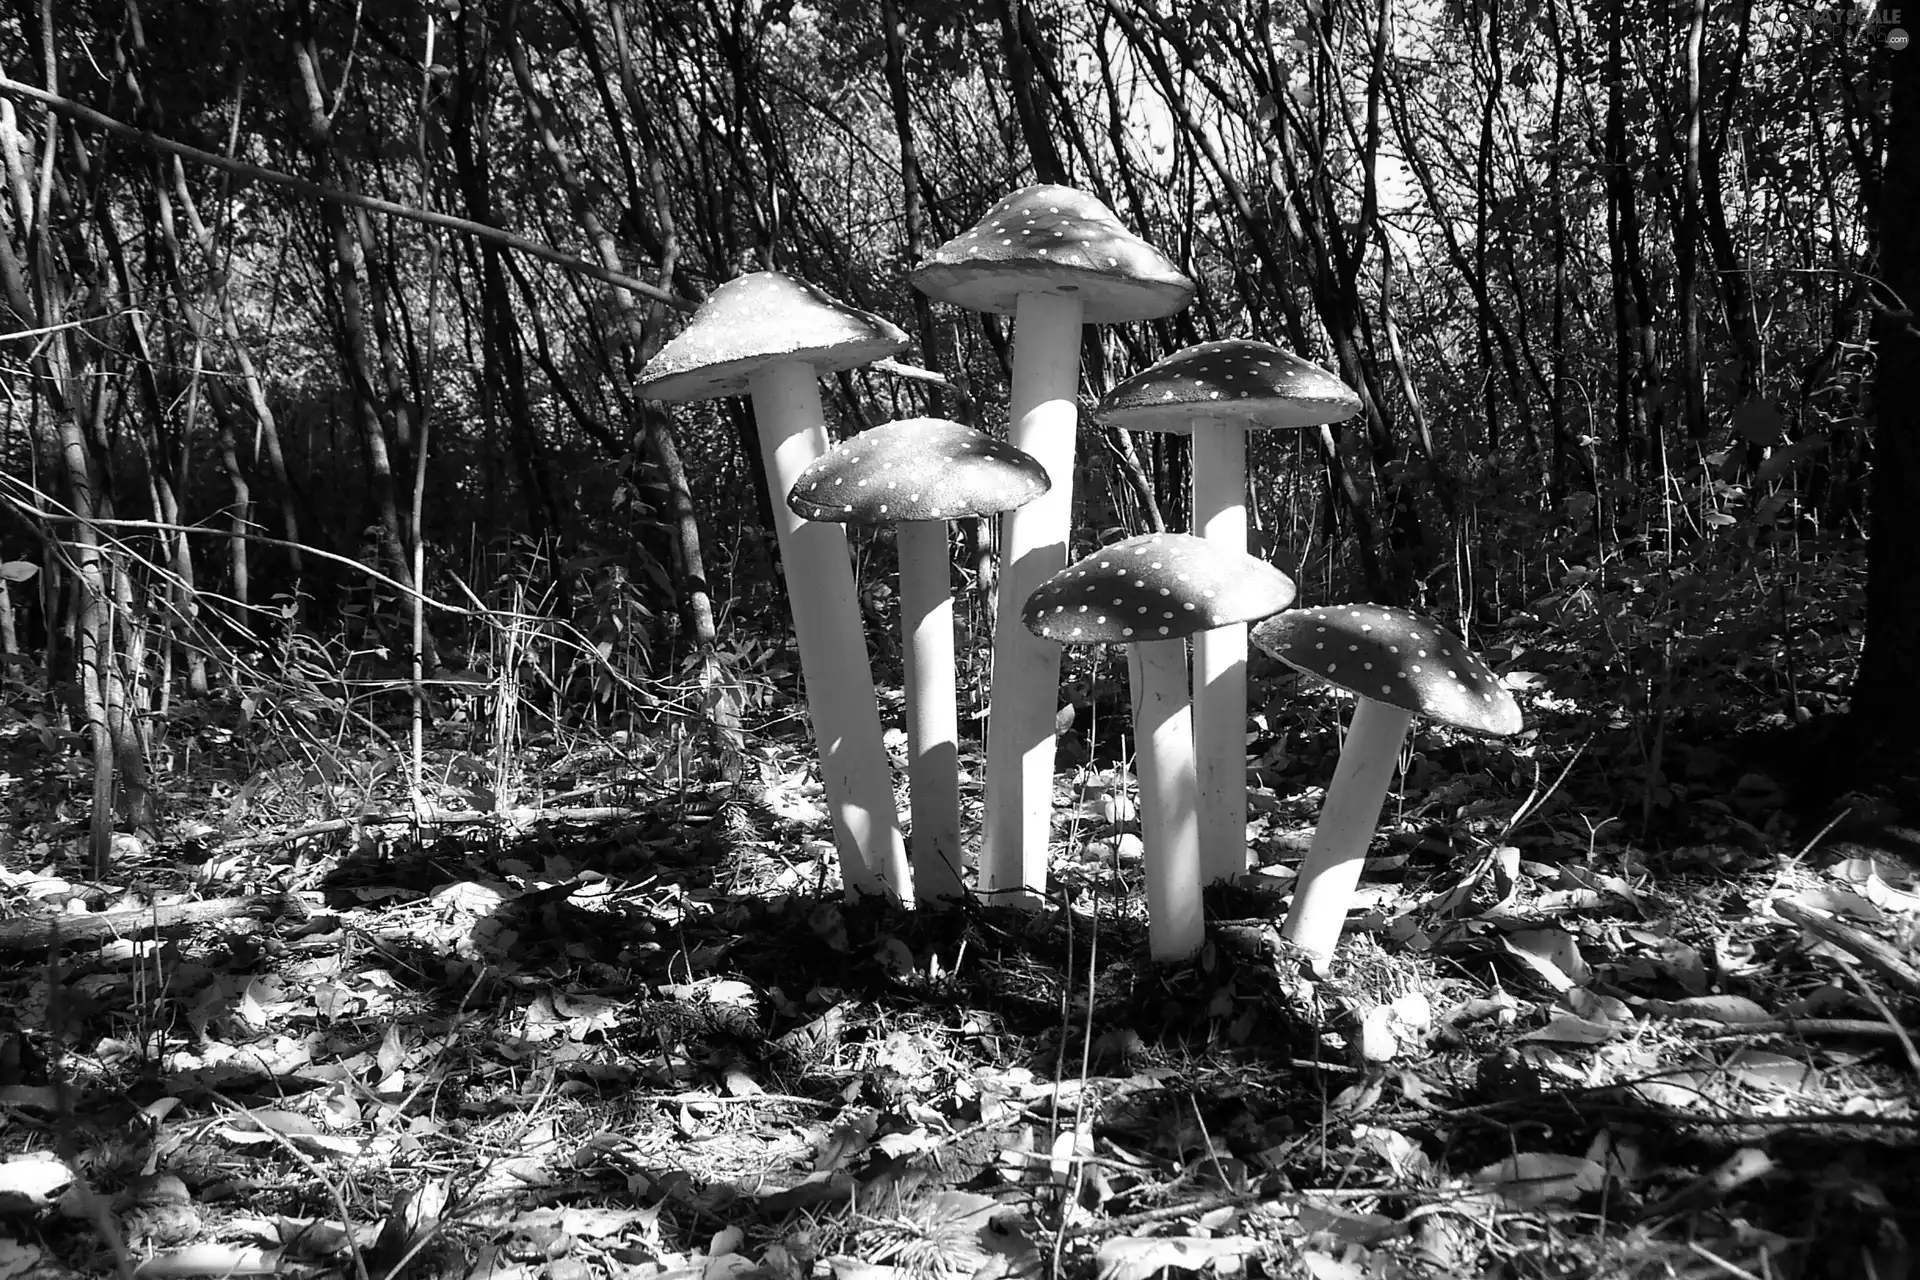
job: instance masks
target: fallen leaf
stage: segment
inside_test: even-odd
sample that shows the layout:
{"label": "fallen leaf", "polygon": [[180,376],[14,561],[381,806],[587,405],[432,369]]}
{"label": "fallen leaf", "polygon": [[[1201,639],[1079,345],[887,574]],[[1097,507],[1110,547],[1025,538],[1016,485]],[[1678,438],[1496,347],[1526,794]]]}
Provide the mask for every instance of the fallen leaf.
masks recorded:
{"label": "fallen leaf", "polygon": [[1769,1092],[1794,1092],[1805,1091],[1818,1082],[1818,1073],[1809,1063],[1785,1054],[1752,1048],[1742,1048],[1730,1057],[1725,1065],[1734,1078],[1749,1086]]}
{"label": "fallen leaf", "polygon": [[1548,1204],[1572,1202],[1584,1193],[1601,1190],[1605,1182],[1605,1172],[1599,1164],[1587,1157],[1550,1153],[1518,1153],[1472,1173],[1471,1181],[1486,1186],[1516,1208],[1530,1208]]}
{"label": "fallen leaf", "polygon": [[1748,1183],[1769,1174],[1775,1167],[1770,1157],[1758,1148],[1746,1147],[1737,1150],[1719,1165],[1647,1211],[1650,1216],[1695,1211],[1718,1204],[1734,1191]]}
{"label": "fallen leaf", "polygon": [[1920,914],[1920,895],[1896,888],[1876,874],[1871,876],[1861,884],[1862,895],[1871,903],[1882,910],[1905,915]]}
{"label": "fallen leaf", "polygon": [[23,1214],[36,1213],[49,1207],[72,1182],[72,1174],[65,1164],[48,1153],[43,1152],[9,1159],[0,1164],[0,1212]]}
{"label": "fallen leaf", "polygon": [[1672,1000],[1647,1000],[1640,1006],[1645,1013],[1660,1017],[1696,1019],[1726,1024],[1738,1024],[1770,1021],[1774,1015],[1751,999],[1736,995],[1710,995]]}
{"label": "fallen leaf", "polygon": [[1300,1255],[1301,1262],[1314,1280],[1366,1280],[1367,1270],[1360,1265],[1317,1252],[1307,1251]]}
{"label": "fallen leaf", "polygon": [[52,1274],[50,1269],[43,1271],[44,1252],[37,1246],[0,1237],[0,1280],[13,1280],[38,1274]]}
{"label": "fallen leaf", "polygon": [[1049,1167],[1055,1181],[1064,1183],[1070,1175],[1076,1162],[1091,1158],[1094,1153],[1092,1135],[1086,1125],[1077,1125],[1060,1133],[1054,1140],[1050,1155]]}
{"label": "fallen leaf", "polygon": [[285,1261],[278,1252],[239,1248],[222,1244],[199,1244],[155,1255],[132,1271],[137,1280],[171,1280],[175,1277],[274,1275],[283,1273]]}
{"label": "fallen leaf", "polygon": [[1638,1185],[1645,1173],[1646,1158],[1636,1137],[1630,1133],[1617,1133],[1612,1130],[1600,1130],[1590,1143],[1586,1153],[1587,1158],[1600,1166],[1605,1174],[1617,1184],[1628,1187]]}
{"label": "fallen leaf", "polygon": [[1593,1044],[1602,1043],[1616,1035],[1619,1029],[1612,1024],[1593,1021],[1564,1013],[1555,1013],[1545,1027],[1519,1035],[1516,1040],[1526,1042]]}
{"label": "fallen leaf", "polygon": [[1392,1061],[1399,1051],[1399,1044],[1393,1029],[1393,1013],[1387,1005],[1375,1005],[1360,1013],[1357,1040],[1362,1059],[1369,1064],[1384,1064]]}
{"label": "fallen leaf", "polygon": [[1857,920],[1866,923],[1877,924],[1886,922],[1885,913],[1865,896],[1844,889],[1820,887],[1804,890],[1791,896],[1789,900],[1803,907]]}
{"label": "fallen leaf", "polygon": [[888,1265],[873,1264],[849,1255],[835,1255],[826,1260],[833,1280],[894,1280],[901,1275],[899,1268]]}
{"label": "fallen leaf", "polygon": [[1655,1106],[1682,1112],[1698,1110],[1707,1102],[1704,1080],[1696,1073],[1684,1071],[1667,1072],[1658,1078],[1635,1081],[1629,1090],[1640,1099]]}
{"label": "fallen leaf", "polygon": [[1345,1208],[1337,1202],[1320,1197],[1309,1191],[1301,1193],[1296,1211],[1298,1227],[1308,1235],[1323,1234],[1342,1243],[1371,1246],[1402,1236],[1408,1228],[1404,1221],[1372,1213],[1356,1212]]}
{"label": "fallen leaf", "polygon": [[1536,976],[1560,993],[1586,984],[1591,974],[1573,936],[1562,929],[1521,930],[1501,937],[1504,947],[1528,966]]}
{"label": "fallen leaf", "polygon": [[1149,1280],[1163,1269],[1170,1268],[1192,1271],[1206,1271],[1222,1260],[1236,1260],[1259,1247],[1255,1242],[1244,1238],[1158,1237],[1123,1237],[1106,1240],[1097,1251],[1096,1259],[1100,1280]]}
{"label": "fallen leaf", "polygon": [[263,1109],[236,1114],[231,1122],[223,1131],[230,1141],[242,1144],[251,1144],[272,1141],[272,1133],[288,1137],[313,1135],[319,1133],[319,1125],[315,1120],[297,1113],[274,1109]]}

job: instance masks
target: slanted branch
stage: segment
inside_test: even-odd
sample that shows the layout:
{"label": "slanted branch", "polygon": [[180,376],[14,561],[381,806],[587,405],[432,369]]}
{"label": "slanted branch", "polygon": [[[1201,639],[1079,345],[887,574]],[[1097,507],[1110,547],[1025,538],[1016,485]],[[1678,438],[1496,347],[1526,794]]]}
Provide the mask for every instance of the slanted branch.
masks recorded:
{"label": "slanted branch", "polygon": [[325,834],[377,826],[444,827],[490,823],[521,830],[540,822],[562,822],[582,824],[611,823],[645,816],[641,811],[617,807],[575,807],[557,808],[517,807],[505,810],[445,810],[429,807],[327,820],[284,831],[262,833],[225,840],[216,847],[223,852],[281,845]]}
{"label": "slanted branch", "polygon": [[265,894],[80,914],[61,913],[0,921],[0,951],[43,951],[67,943],[136,938],[228,920],[243,919],[267,920],[288,917],[303,921],[308,915],[307,905],[296,894]]}

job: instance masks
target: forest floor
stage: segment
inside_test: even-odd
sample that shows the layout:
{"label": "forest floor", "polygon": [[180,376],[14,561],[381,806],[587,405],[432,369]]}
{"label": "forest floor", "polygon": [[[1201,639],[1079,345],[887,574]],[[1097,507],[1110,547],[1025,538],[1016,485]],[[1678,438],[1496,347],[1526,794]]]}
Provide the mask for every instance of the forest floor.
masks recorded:
{"label": "forest floor", "polygon": [[[1916,1024],[1920,835],[1866,791],[1796,827],[1786,820],[1790,781],[1724,747],[1690,747],[1656,796],[1636,791],[1607,734],[1558,732],[1552,700],[1529,695],[1534,736],[1504,746],[1422,735],[1403,772],[1331,978],[1316,981],[1273,928],[1337,751],[1333,703],[1263,745],[1252,776],[1256,873],[1209,896],[1209,945],[1191,965],[1148,964],[1124,772],[1069,737],[1062,753],[1053,906],[915,913],[842,899],[806,746],[793,732],[721,742],[669,734],[537,734],[495,753],[486,728],[447,718],[429,734],[423,796],[390,748],[352,749],[224,705],[174,717],[163,832],[119,839],[109,875],[87,872],[85,752],[18,701],[0,714],[0,1146],[0,1277],[251,1275],[858,1280],[1060,1275],[1139,1280],[1169,1269],[1273,1277],[1908,1277],[1920,1228]],[[978,758],[967,757],[969,818],[978,818]]]}

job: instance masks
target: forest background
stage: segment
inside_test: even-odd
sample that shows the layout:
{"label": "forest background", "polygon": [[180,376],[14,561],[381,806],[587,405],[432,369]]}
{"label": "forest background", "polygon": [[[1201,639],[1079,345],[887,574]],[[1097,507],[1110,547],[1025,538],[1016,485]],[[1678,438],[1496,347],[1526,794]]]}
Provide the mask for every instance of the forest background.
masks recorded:
{"label": "forest background", "polygon": [[[0,290],[5,397],[0,419],[0,631],[10,692],[47,691],[46,715],[82,734],[96,757],[95,840],[153,823],[152,772],[187,701],[212,689],[290,715],[302,682],[403,680],[412,651],[445,695],[515,668],[502,628],[568,635],[538,677],[612,725],[670,706],[731,733],[778,672],[769,507],[743,402],[668,410],[633,397],[634,373],[708,291],[739,272],[775,266],[902,323],[918,344],[905,362],[839,376],[829,408],[841,431],[926,412],[1004,429],[1006,322],[938,308],[905,284],[908,268],[1013,187],[1039,179],[1088,189],[1200,283],[1194,306],[1164,321],[1087,331],[1085,395],[1196,340],[1257,336],[1324,363],[1361,392],[1365,414],[1341,428],[1262,436],[1251,460],[1257,551],[1294,573],[1310,598],[1395,600],[1433,611],[1590,717],[1626,803],[1648,818],[1675,802],[1673,743],[1794,727],[1851,710],[1849,743],[1910,746],[1920,691],[1920,506],[1900,497],[1919,480],[1915,82],[1897,11],[1745,2],[1193,3],[630,3],[39,4],[0,14]],[[1185,441],[1104,431],[1091,421],[1083,542],[1185,523]],[[859,543],[869,608],[885,618],[887,545]],[[976,529],[964,571],[983,586],[993,566]],[[415,588],[433,603],[417,643],[407,622]]]}

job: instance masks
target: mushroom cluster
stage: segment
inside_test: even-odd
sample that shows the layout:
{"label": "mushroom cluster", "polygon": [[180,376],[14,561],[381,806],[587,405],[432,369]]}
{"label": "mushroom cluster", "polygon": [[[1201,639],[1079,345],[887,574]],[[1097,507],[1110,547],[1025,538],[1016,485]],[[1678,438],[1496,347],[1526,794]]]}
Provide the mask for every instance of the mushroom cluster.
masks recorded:
{"label": "mushroom cluster", "polygon": [[[1362,604],[1289,611],[1296,588],[1284,572],[1247,554],[1246,465],[1248,431],[1332,425],[1361,411],[1360,397],[1331,374],[1273,345],[1243,340],[1208,342],[1177,352],[1111,388],[1096,410],[1109,426],[1192,436],[1194,532],[1125,538],[1067,566],[1083,326],[1168,316],[1192,300],[1194,283],[1088,194],[1047,184],[1016,191],[913,269],[912,284],[937,300],[1015,318],[1007,442],[933,417],[891,422],[829,448],[817,378],[894,354],[907,344],[898,327],[775,271],[723,283],[643,371],[637,389],[646,398],[681,401],[747,394],[758,427],[779,542],[814,735],[848,891],[937,903],[964,896],[948,520],[1001,514],[1001,571],[987,750],[987,801],[977,886],[982,895],[1031,906],[1045,894],[1060,645],[1103,642],[1128,646],[1152,952],[1159,961],[1191,957],[1204,939],[1201,886],[1245,869],[1247,638],[1285,663],[1359,697],[1284,931],[1320,964],[1332,954],[1402,741],[1415,715],[1491,736],[1518,731],[1519,708],[1487,667],[1436,624],[1399,608]],[[895,807],[845,533],[843,524],[893,525],[899,551],[912,817],[910,857]]]}

